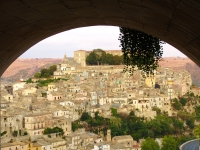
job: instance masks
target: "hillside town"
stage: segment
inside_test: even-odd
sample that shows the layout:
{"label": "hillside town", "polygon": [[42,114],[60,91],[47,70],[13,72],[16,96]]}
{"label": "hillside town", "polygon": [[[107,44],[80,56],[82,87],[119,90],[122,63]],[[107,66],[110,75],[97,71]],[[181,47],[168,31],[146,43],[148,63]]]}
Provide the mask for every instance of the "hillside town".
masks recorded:
{"label": "hillside town", "polygon": [[[177,112],[172,109],[171,105],[174,99],[184,95],[191,90],[192,82],[191,75],[186,71],[177,72],[168,68],[160,68],[154,71],[154,75],[144,78],[141,74],[140,70],[135,71],[131,76],[129,72],[123,72],[124,65],[110,65],[88,66],[85,64],[86,52],[82,50],[75,52],[74,61],[69,60],[65,54],[61,62],[57,65],[57,69],[51,78],[57,81],[44,86],[38,86],[38,80],[46,80],[45,78],[39,79],[32,76],[30,84],[21,80],[10,85],[1,83],[1,150],[90,150],[141,150],[141,144],[144,139],[136,140],[130,135],[122,135],[112,137],[112,130],[107,128],[106,134],[90,132],[86,127],[80,128],[73,131],[72,126],[73,122],[80,120],[82,113],[87,113],[93,118],[95,118],[97,111],[99,116],[106,118],[112,118],[112,107],[119,113],[124,113],[129,114],[133,111],[137,117],[143,118],[147,120],[151,120],[157,116],[157,112],[152,107],[158,108],[163,112],[169,116],[176,116]],[[46,128],[57,128],[62,129],[63,133],[59,132],[50,133],[46,134]],[[155,139],[160,143],[161,139]],[[199,94],[197,89],[195,94]],[[80,125],[85,123],[80,121]],[[116,55],[119,52],[115,51]]]}

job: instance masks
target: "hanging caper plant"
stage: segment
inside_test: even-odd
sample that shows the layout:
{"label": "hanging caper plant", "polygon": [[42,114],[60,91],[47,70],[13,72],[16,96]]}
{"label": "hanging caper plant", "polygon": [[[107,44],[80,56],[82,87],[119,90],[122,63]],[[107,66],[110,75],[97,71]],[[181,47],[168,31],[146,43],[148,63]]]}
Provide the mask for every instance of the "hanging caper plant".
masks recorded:
{"label": "hanging caper plant", "polygon": [[163,48],[161,44],[164,44],[164,42],[157,38],[145,33],[131,29],[120,27],[120,33],[119,37],[120,43],[120,47],[122,47],[122,51],[124,56],[124,62],[125,66],[124,71],[129,71],[130,74],[133,74],[134,70],[138,69],[142,71],[144,76],[145,75],[153,75],[156,68],[159,67],[159,62],[162,58],[163,50]]}

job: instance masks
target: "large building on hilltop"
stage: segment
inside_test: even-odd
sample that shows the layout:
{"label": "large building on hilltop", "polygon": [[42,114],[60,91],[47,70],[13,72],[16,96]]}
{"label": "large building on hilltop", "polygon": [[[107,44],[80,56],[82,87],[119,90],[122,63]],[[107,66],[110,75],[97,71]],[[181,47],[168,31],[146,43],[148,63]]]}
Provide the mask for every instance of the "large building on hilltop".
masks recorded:
{"label": "large building on hilltop", "polygon": [[[85,67],[86,65],[86,57],[93,51],[80,50],[76,50],[78,51],[74,51],[74,59],[76,62],[81,64],[81,66]],[[105,52],[110,54],[115,55],[121,56],[123,53],[121,50],[104,50]]]}

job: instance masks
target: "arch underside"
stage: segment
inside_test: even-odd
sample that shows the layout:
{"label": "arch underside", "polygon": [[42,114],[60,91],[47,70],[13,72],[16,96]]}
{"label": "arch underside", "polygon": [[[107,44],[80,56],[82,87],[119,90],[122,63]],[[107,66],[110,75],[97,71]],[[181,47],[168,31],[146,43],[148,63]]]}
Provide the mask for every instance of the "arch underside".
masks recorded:
{"label": "arch underside", "polygon": [[174,46],[190,58],[198,65],[200,65],[200,56],[199,52],[200,42],[200,1],[176,0],[164,0],[160,1],[156,0],[107,0],[103,1],[97,0],[24,0],[2,0],[0,3],[0,75],[4,72],[11,63],[28,49],[37,43],[46,38],[55,34],[72,29],[82,27],[98,25],[102,25],[121,26],[136,29],[155,36]]}

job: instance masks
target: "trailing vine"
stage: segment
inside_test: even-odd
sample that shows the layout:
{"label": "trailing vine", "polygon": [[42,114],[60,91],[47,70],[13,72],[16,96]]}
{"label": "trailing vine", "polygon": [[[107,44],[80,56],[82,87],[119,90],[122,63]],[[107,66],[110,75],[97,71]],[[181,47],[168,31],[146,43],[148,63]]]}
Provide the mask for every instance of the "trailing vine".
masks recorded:
{"label": "trailing vine", "polygon": [[134,71],[138,69],[142,71],[144,77],[145,76],[154,75],[154,70],[158,68],[159,66],[159,62],[162,58],[163,50],[163,48],[161,44],[164,44],[164,42],[157,38],[145,33],[131,29],[120,27],[120,33],[119,37],[120,43],[120,47],[122,47],[122,51],[124,56],[124,63],[125,65],[124,72],[129,71],[130,74],[133,74]]}

